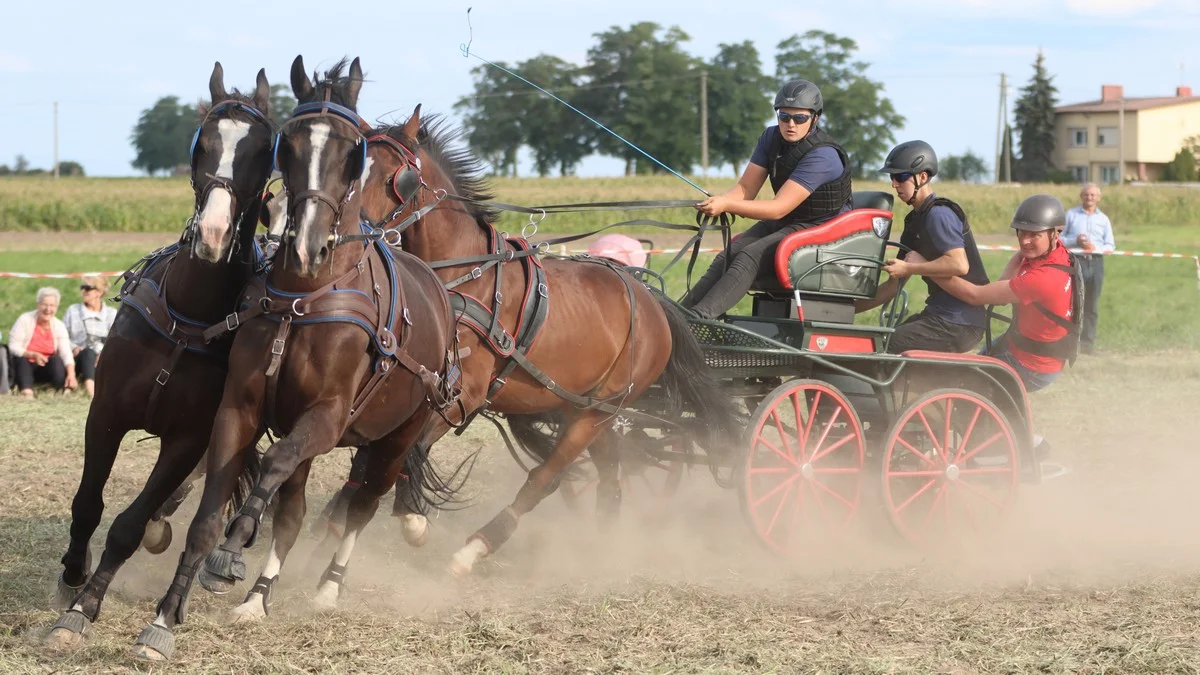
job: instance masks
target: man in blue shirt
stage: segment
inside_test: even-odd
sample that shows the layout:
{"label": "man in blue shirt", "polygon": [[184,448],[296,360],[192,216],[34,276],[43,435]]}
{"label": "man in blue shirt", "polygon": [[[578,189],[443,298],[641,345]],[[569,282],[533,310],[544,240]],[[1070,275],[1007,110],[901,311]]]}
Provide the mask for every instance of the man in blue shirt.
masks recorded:
{"label": "man in blue shirt", "polygon": [[1066,223],[1060,238],[1064,246],[1074,249],[1083,249],[1083,253],[1078,255],[1084,282],[1084,313],[1081,326],[1080,349],[1084,354],[1094,354],[1098,320],[1099,298],[1101,293],[1104,275],[1103,255],[1116,249],[1111,223],[1107,216],[1097,208],[1102,195],[1098,185],[1089,183],[1082,188],[1080,195],[1081,204],[1066,211]]}
{"label": "man in blue shirt", "polygon": [[913,275],[924,276],[929,291],[924,309],[896,328],[888,343],[887,352],[897,354],[917,349],[950,352],[966,352],[978,343],[985,331],[986,314],[984,308],[973,306],[955,297],[932,280],[936,277],[961,277],[976,285],[986,285],[989,281],[964,212],[957,204],[933,193],[930,183],[937,171],[937,158],[931,146],[923,141],[909,141],[896,146],[889,154],[880,172],[890,174],[892,186],[898,197],[914,209],[906,216],[900,243],[910,250],[917,252],[925,262],[909,262],[905,260],[906,252],[901,252],[898,259],[888,261],[885,266],[890,278],[881,285],[875,299],[856,303],[856,309],[861,312],[884,303],[897,293],[900,279]]}
{"label": "man in blue shirt", "polygon": [[[736,185],[724,194],[711,197],[695,206],[708,216],[729,213],[760,221],[732,241],[727,272],[725,252],[721,253],[681,303],[703,318],[716,318],[735,306],[752,286],[762,266],[772,269],[775,251],[780,241],[793,232],[821,224],[851,209],[851,165],[844,150],[817,125],[823,111],[822,95],[816,85],[806,80],[791,80],[778,92],[774,106],[779,124],[766,129],[760,137],[744,172]],[[758,193],[769,178],[775,197],[770,200],[756,200]]]}

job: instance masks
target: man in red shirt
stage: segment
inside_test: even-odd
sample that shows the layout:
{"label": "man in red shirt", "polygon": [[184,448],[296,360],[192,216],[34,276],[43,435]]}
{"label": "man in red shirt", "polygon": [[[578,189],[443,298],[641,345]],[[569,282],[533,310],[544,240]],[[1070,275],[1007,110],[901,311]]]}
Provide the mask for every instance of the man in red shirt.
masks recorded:
{"label": "man in red shirt", "polygon": [[971,305],[995,305],[1010,304],[1014,306],[1012,327],[994,345],[988,354],[1011,365],[1030,392],[1045,388],[1058,377],[1067,359],[1072,357],[1078,333],[1071,320],[1078,308],[1073,306],[1073,281],[1070,256],[1066,248],[1060,244],[1058,231],[1065,225],[1065,213],[1060,201],[1053,196],[1040,194],[1025,199],[1016,211],[1010,226],[1016,230],[1020,249],[1009,262],[999,281],[983,285],[975,285],[959,277],[933,279],[948,293]]}

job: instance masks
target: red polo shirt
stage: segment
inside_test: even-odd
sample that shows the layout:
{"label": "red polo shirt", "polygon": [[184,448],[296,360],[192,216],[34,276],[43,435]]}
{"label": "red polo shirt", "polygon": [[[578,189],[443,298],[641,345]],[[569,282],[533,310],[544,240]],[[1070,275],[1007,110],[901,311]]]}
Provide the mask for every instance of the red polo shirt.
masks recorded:
{"label": "red polo shirt", "polygon": [[[1037,301],[1051,312],[1069,321],[1071,316],[1072,280],[1069,273],[1049,266],[1054,265],[1068,266],[1070,261],[1066,248],[1059,245],[1047,255],[1033,260],[1023,258],[1009,286],[1020,302],[1014,307],[1023,336],[1046,343],[1066,336],[1068,331],[1051,320],[1030,303]],[[1041,373],[1056,373],[1063,369],[1063,360],[1031,354],[1010,343],[1007,347],[1021,364],[1033,371]]]}

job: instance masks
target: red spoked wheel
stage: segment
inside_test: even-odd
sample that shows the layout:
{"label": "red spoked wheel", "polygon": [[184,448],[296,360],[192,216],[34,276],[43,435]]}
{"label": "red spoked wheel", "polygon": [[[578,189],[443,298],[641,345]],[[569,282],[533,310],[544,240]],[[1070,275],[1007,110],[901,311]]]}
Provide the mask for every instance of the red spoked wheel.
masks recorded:
{"label": "red spoked wheel", "polygon": [[856,414],[844,395],[832,385],[814,380],[792,380],[776,388],[759,405],[752,425],[748,448],[738,483],[742,508],[759,540],[777,554],[795,554],[815,540],[841,535],[851,523],[860,505],[864,456],[863,430]]}
{"label": "red spoked wheel", "polygon": [[882,452],[882,471],[884,506],[897,529],[909,541],[920,544],[934,543],[972,532],[990,532],[1007,515],[1015,501],[1019,475],[1017,442],[1010,425],[997,407],[974,392],[958,389],[941,389],[925,393],[903,409],[887,435]]}

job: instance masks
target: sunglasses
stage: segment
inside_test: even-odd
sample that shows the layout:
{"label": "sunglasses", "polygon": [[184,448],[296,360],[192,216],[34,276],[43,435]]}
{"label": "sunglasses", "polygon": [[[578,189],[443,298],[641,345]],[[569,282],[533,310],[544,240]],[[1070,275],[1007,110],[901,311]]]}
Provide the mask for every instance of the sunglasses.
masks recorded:
{"label": "sunglasses", "polygon": [[81,285],[80,290],[85,292],[95,290],[97,290],[97,287],[89,285]]}
{"label": "sunglasses", "polygon": [[907,172],[905,173],[897,173],[890,176],[892,180],[899,183],[903,183],[913,178],[914,174]]}
{"label": "sunglasses", "polygon": [[785,123],[790,120],[799,125],[808,122],[813,116],[812,114],[804,113],[789,114],[781,111],[777,111],[777,118],[780,123]]}

